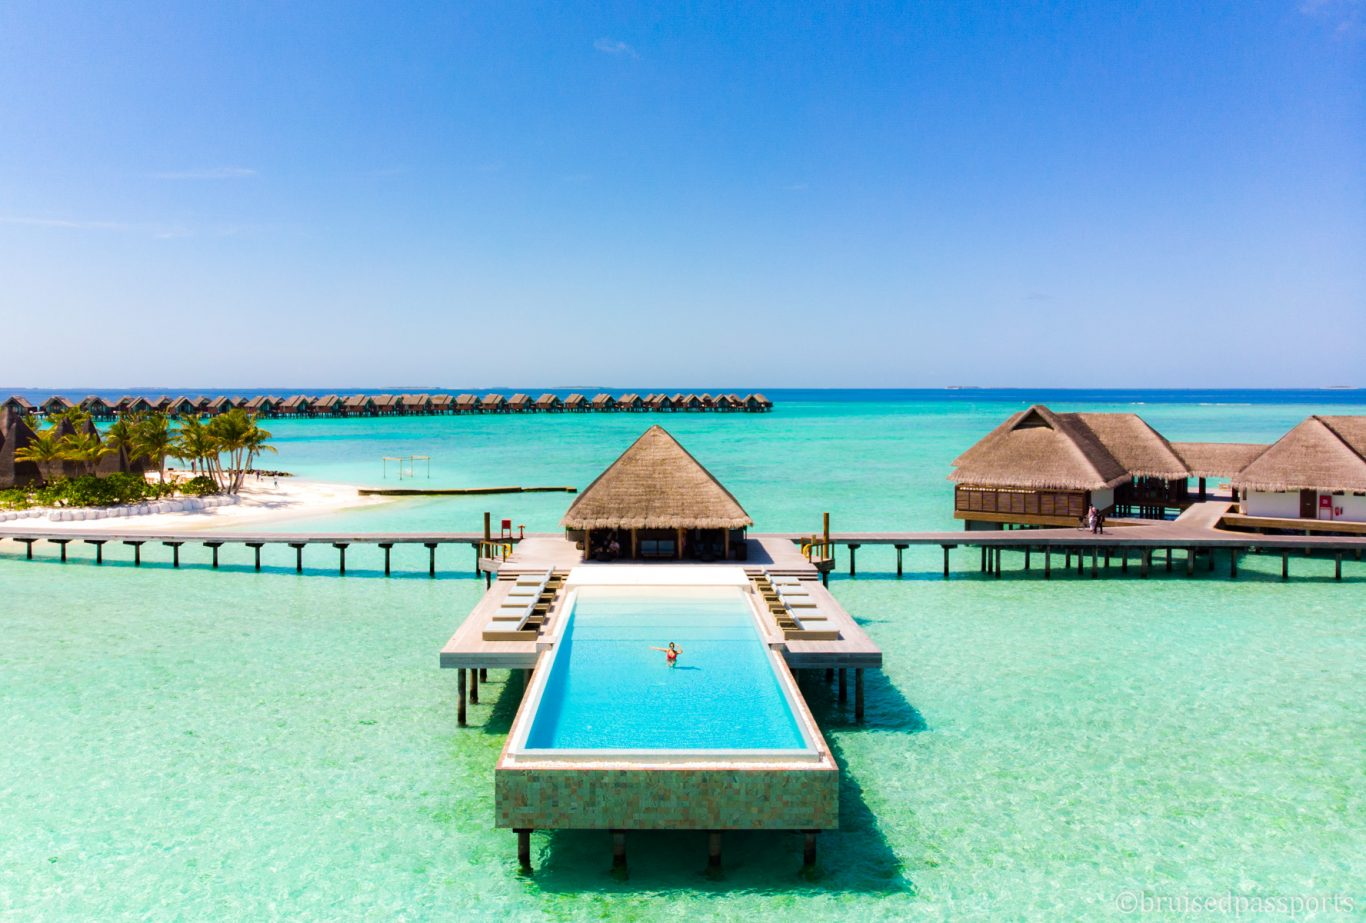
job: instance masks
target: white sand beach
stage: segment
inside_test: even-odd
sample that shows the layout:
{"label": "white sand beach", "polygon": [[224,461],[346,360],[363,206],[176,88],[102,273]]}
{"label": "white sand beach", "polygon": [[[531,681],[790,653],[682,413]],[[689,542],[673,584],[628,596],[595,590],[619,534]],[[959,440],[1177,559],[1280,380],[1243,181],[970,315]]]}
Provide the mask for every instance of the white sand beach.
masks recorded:
{"label": "white sand beach", "polygon": [[244,525],[323,515],[350,508],[369,506],[387,502],[386,498],[359,496],[356,486],[315,481],[294,477],[248,477],[235,501],[207,508],[167,512],[154,512],[137,515],[54,520],[48,511],[39,511],[34,516],[0,523],[0,534],[12,534],[36,528],[65,531],[127,533],[131,532],[210,531],[230,529]]}

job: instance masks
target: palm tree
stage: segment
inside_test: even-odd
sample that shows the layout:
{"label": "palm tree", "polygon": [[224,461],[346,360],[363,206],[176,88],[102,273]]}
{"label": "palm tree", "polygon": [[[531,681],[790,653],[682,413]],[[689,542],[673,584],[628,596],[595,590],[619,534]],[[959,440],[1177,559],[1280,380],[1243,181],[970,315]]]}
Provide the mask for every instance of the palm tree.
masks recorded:
{"label": "palm tree", "polygon": [[122,454],[129,464],[142,457],[138,452],[134,425],[129,419],[121,417],[108,427],[104,435],[104,442],[109,448],[111,452],[117,452]]}
{"label": "palm tree", "polygon": [[162,413],[152,413],[136,421],[134,425],[134,444],[138,454],[157,464],[160,482],[165,483],[165,461],[173,446],[175,437],[170,427],[169,417]]}
{"label": "palm tree", "polygon": [[239,408],[235,408],[213,418],[207,427],[219,451],[228,453],[228,477],[226,488],[229,493],[238,493],[251,460],[264,451],[276,451],[265,442],[270,438],[270,433],[257,427],[256,419]]}
{"label": "palm tree", "polygon": [[83,468],[86,475],[94,475],[101,458],[114,450],[102,442],[97,433],[90,430],[68,434],[59,441],[63,458],[79,463]]}
{"label": "palm tree", "polygon": [[190,417],[183,422],[170,453],[175,458],[196,463],[205,476],[213,477],[221,489],[223,486],[218,442],[208,426],[200,418]]}
{"label": "palm tree", "polygon": [[271,434],[257,425],[255,417],[250,419],[250,427],[244,437],[243,442],[245,454],[246,468],[254,467],[254,460],[263,452],[277,453],[277,448],[268,444]]}
{"label": "palm tree", "polygon": [[17,460],[36,463],[45,482],[51,481],[52,467],[65,459],[63,444],[53,427],[35,433],[34,438],[26,445],[16,450],[13,457]]}

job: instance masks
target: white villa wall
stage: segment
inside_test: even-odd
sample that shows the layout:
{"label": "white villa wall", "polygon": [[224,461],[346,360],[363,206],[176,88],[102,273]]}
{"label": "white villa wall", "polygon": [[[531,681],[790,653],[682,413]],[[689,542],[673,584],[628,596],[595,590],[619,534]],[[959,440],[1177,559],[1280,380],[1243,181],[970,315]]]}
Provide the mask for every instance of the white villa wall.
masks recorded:
{"label": "white villa wall", "polygon": [[[1275,492],[1261,491],[1248,491],[1245,496],[1242,505],[1245,514],[1251,516],[1298,519],[1300,515],[1300,496],[1298,491]],[[1333,518],[1340,521],[1366,522],[1366,496],[1347,494],[1332,496],[1333,507],[1342,509],[1342,514]]]}
{"label": "white villa wall", "polygon": [[1099,510],[1105,510],[1113,506],[1114,502],[1114,491],[1111,487],[1092,491],[1092,504]]}

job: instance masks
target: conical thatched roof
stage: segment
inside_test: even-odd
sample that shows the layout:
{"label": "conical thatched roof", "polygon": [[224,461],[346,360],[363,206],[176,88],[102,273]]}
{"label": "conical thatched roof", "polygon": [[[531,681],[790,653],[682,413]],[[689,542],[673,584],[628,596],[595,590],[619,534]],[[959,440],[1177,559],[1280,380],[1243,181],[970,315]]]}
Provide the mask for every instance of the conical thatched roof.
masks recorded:
{"label": "conical thatched roof", "polygon": [[1242,489],[1273,491],[1313,490],[1328,491],[1340,490],[1366,491],[1366,416],[1316,416],[1304,420],[1253,460],[1232,479],[1233,486]]}
{"label": "conical thatched roof", "polygon": [[1175,442],[1170,445],[1182,459],[1192,476],[1208,478],[1228,478],[1236,475],[1268,447],[1264,444],[1189,442]]}
{"label": "conical thatched roof", "polygon": [[1111,487],[1128,480],[1132,476],[1100,442],[1094,431],[1072,415],[1055,414],[1043,405],[1035,405],[1014,415],[954,461],[956,469],[948,478],[955,483],[1036,489],[1095,490]]}
{"label": "conical thatched roof", "polygon": [[28,445],[36,436],[23,419],[23,415],[13,411],[9,406],[0,406],[0,490],[41,481],[41,473],[36,463],[16,460],[14,456],[18,450]]}
{"label": "conical thatched roof", "polygon": [[752,525],[752,521],[732,495],[662,427],[654,425],[643,434],[576,499],[562,519],[562,525],[570,529],[635,528],[711,528],[734,529]]}

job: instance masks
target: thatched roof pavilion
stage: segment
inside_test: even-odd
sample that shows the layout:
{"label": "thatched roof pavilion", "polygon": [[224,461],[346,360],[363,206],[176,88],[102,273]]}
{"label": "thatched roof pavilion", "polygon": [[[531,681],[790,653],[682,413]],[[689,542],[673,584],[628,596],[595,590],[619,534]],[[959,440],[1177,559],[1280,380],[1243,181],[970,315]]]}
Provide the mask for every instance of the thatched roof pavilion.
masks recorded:
{"label": "thatched roof pavilion", "polygon": [[483,397],[480,402],[480,409],[484,412],[504,412],[507,408],[507,398],[501,394],[490,392]]}
{"label": "thatched roof pavilion", "polygon": [[16,412],[8,405],[0,405],[0,489],[25,486],[41,481],[42,475],[36,463],[16,460],[15,453],[30,443],[35,437],[34,431],[23,421],[24,414]]}
{"label": "thatched roof pavilion", "polygon": [[479,410],[479,398],[473,394],[463,393],[454,398],[454,406],[457,412],[473,412]]}
{"label": "thatched roof pavilion", "polygon": [[507,405],[508,409],[518,412],[524,412],[534,409],[534,403],[528,394],[518,392],[512,395],[507,401]]}
{"label": "thatched roof pavilion", "polygon": [[1132,476],[1100,443],[1092,431],[1075,420],[1076,415],[1056,414],[1043,405],[1034,405],[1008,419],[954,461],[955,470],[948,479],[959,484],[1089,491],[1113,488]]}
{"label": "thatched roof pavilion", "polygon": [[542,394],[536,399],[535,404],[537,409],[543,412],[553,412],[563,410],[563,403],[557,395],[548,392]]}
{"label": "thatched roof pavilion", "polygon": [[563,403],[566,410],[580,412],[588,409],[589,405],[589,401],[583,394],[577,393],[572,393],[565,398]]}
{"label": "thatched roof pavilion", "polygon": [[1327,416],[1315,415],[1304,420],[1251,461],[1231,481],[1240,490],[1275,492],[1302,491],[1326,492],[1343,491],[1366,492],[1366,416]]}
{"label": "thatched roof pavilion", "polygon": [[431,399],[431,410],[435,413],[448,413],[452,411],[454,406],[454,398],[451,394],[435,394]]}
{"label": "thatched roof pavilion", "polygon": [[752,520],[733,496],[661,426],[652,425],[579,495],[561,520],[566,529],[584,533],[584,552],[593,551],[592,532],[629,532],[631,556],[683,556],[690,532],[693,552],[713,549],[718,556],[729,556],[732,533],[752,525]]}
{"label": "thatched roof pavilion", "polygon": [[594,410],[611,410],[616,408],[616,401],[614,397],[606,393],[599,393],[592,398],[591,405]]}
{"label": "thatched roof pavilion", "polygon": [[59,395],[53,395],[43,402],[41,406],[42,412],[48,416],[54,416],[65,412],[73,407],[72,402],[63,396]]}
{"label": "thatched roof pavilion", "polygon": [[1200,478],[1232,478],[1268,448],[1265,444],[1194,442],[1172,442],[1171,446],[1185,464],[1191,475]]}

